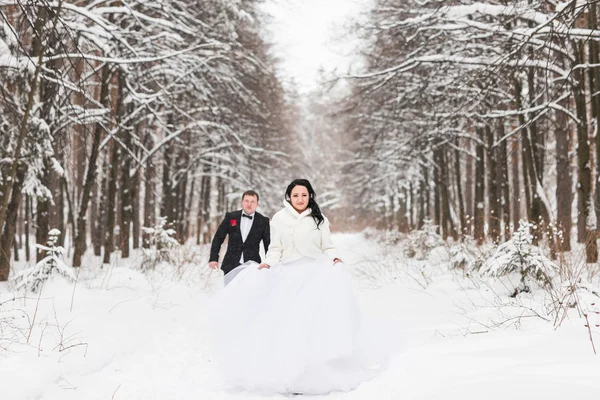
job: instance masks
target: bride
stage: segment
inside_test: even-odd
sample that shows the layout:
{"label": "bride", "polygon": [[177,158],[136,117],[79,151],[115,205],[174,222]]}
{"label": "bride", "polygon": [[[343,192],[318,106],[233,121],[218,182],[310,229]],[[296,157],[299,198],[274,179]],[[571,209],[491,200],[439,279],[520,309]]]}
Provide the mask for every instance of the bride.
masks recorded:
{"label": "bride", "polygon": [[215,340],[216,360],[223,371],[226,380],[231,388],[269,393],[289,393],[322,394],[334,391],[349,391],[373,376],[381,367],[381,361],[367,345],[371,346],[352,290],[350,277],[331,239],[329,222],[322,214],[315,200],[315,193],[309,181],[304,179],[296,179],[290,183],[285,193],[284,208],[274,215],[271,224],[271,242],[264,264],[244,263],[235,277],[216,297],[213,315],[217,332]]}

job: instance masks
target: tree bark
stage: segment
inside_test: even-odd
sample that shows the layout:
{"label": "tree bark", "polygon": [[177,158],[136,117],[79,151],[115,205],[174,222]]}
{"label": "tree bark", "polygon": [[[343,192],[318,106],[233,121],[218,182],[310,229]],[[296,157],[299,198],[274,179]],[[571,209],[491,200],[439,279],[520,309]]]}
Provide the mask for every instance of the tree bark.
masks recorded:
{"label": "tree bark", "polygon": [[7,204],[7,217],[3,227],[2,234],[0,237],[0,281],[7,281],[9,277],[11,256],[11,248],[15,233],[17,216],[22,193],[21,191],[25,174],[25,168],[21,167],[16,171],[15,178],[13,182],[14,187],[11,193],[11,199]]}
{"label": "tree bark", "polygon": [[471,154],[472,148],[472,139],[468,138],[465,142],[466,148],[469,154],[467,156],[465,160],[466,164],[465,179],[465,201],[466,223],[465,227],[464,234],[468,235],[472,235],[472,223],[474,215],[474,210],[473,208],[474,200],[473,196],[474,192],[474,181],[473,158]]}
{"label": "tree bark", "polygon": [[[571,236],[572,222],[571,218],[572,200],[572,180],[569,156],[570,138],[570,129],[566,114],[561,111],[556,111],[556,127],[555,127],[557,175],[556,195],[557,207],[557,227],[559,231],[558,238],[558,250],[565,252],[571,250]],[[565,100],[562,105],[568,107],[568,100]]]}
{"label": "tree bark", "polygon": [[[36,206],[36,243],[43,245],[47,242],[49,229],[50,200],[36,196],[37,205]],[[44,172],[40,180],[42,185],[49,187],[49,173],[50,167],[46,160],[44,163]],[[36,253],[36,261],[39,262],[45,257],[45,252],[38,250]]]}
{"label": "tree bark", "polygon": [[399,203],[398,228],[400,232],[405,233],[409,232],[408,208],[408,193],[405,188],[401,189],[401,193],[399,197]]}
{"label": "tree bark", "polygon": [[92,191],[90,216],[91,220],[90,227],[93,249],[95,256],[100,256],[102,248],[102,241],[101,230],[102,221],[99,217],[99,198],[98,183],[94,184]]}
{"label": "tree bark", "polygon": [[132,207],[133,214],[132,219],[133,241],[132,240],[133,249],[138,249],[140,246],[141,229],[140,210],[140,187],[141,173],[139,169],[137,169],[134,178],[131,183]]}
{"label": "tree bark", "polygon": [[520,144],[518,138],[514,137],[512,141],[511,161],[512,169],[511,173],[512,177],[512,218],[513,230],[518,229],[519,225],[520,218],[521,212],[521,197],[520,178],[519,180],[520,173],[519,164]]}
{"label": "tree bark", "polygon": [[31,212],[31,204],[30,206],[31,200],[28,194],[25,197],[25,235],[25,258],[28,263],[30,260],[30,230],[31,220],[30,216]]}
{"label": "tree bark", "polygon": [[[501,196],[500,204],[502,212],[503,229],[505,241],[510,239],[511,235],[510,222],[511,224],[510,205],[510,189],[508,173],[507,139],[505,139],[500,142],[498,151],[499,173]],[[499,137],[503,138],[505,134],[504,121],[502,120],[498,123]]]}
{"label": "tree bark", "polygon": [[445,240],[451,234],[455,242],[458,240],[459,236],[452,217],[450,203],[450,193],[448,185],[449,181],[448,166],[448,162],[444,148],[440,148],[440,155],[439,153],[440,161],[441,184],[440,191],[441,189],[442,215],[442,222]]}
{"label": "tree bark", "polygon": [[173,143],[169,143],[166,147],[164,153],[164,159],[162,169],[162,200],[160,213],[161,217],[166,217],[166,228],[175,228],[173,215],[175,207],[174,206],[174,197],[172,190],[172,180],[171,176]]}
{"label": "tree bark", "polygon": [[[577,116],[580,122],[577,127],[578,146],[577,150],[578,166],[578,183],[577,187],[578,199],[578,240],[585,243],[586,247],[586,262],[591,263],[597,262],[598,258],[598,252],[595,232],[596,228],[595,223],[595,217],[592,222],[592,213],[594,205],[594,201],[592,197],[592,188],[590,162],[590,149],[588,133],[587,116],[585,92],[585,75],[582,69],[575,69],[573,73],[577,82],[573,87],[573,94],[575,99]],[[577,50],[575,53],[575,64],[582,64],[584,60],[584,51],[585,45],[581,42],[576,42],[573,47]]]}
{"label": "tree bark", "polygon": [[[75,238],[75,246],[73,260],[73,266],[77,267],[81,266],[82,258],[87,246],[86,241],[86,219],[91,190],[96,181],[97,163],[100,142],[103,129],[100,123],[97,123],[93,134],[93,139],[91,147],[91,152],[87,164],[85,182],[81,191],[80,200]],[[105,65],[102,70],[102,78],[100,100],[101,104],[105,107],[107,106],[110,71],[109,67]]]}
{"label": "tree bark", "polygon": [[203,168],[203,174],[201,180],[201,184],[198,208],[197,235],[197,244],[208,243],[210,239],[210,230],[207,222],[210,220],[210,189],[211,185],[210,168],[207,164]]}
{"label": "tree bark", "polygon": [[[156,225],[155,216],[155,176],[156,172],[153,157],[150,157],[147,161],[144,172],[145,176],[144,183],[144,226],[148,228],[152,228]],[[150,247],[150,235],[144,232],[143,235],[142,245],[145,249]],[[148,141],[147,148],[151,148],[153,144],[152,135],[148,135]]]}
{"label": "tree bark", "polygon": [[461,236],[467,234],[467,224],[466,220],[465,207],[463,195],[461,173],[461,161],[460,152],[458,149],[460,145],[458,138],[455,140],[454,163],[455,175],[457,198],[457,200],[459,211],[460,228]]}
{"label": "tree bark", "polygon": [[408,221],[409,225],[409,229],[410,231],[414,230],[415,226],[415,220],[414,222],[416,208],[415,207],[414,190],[413,183],[409,181],[409,190],[408,188],[409,196],[409,202],[408,215],[409,219]]}
{"label": "tree bark", "polygon": [[[121,258],[128,258],[130,254],[130,236],[133,214],[133,208],[130,172],[131,170],[131,157],[127,151],[122,151],[121,164],[121,179],[120,190],[121,204],[120,236]],[[117,122],[121,124],[126,111],[126,107],[124,103],[125,89],[125,76],[123,71],[119,71],[119,100],[117,104]],[[132,149],[132,135],[122,127],[119,130],[119,136],[125,148]]]}
{"label": "tree bark", "polygon": [[489,209],[488,220],[489,238],[495,243],[499,242],[501,230],[500,222],[501,214],[500,191],[498,185],[498,177],[497,173],[498,169],[497,163],[496,150],[494,146],[495,140],[494,130],[488,125],[485,126],[487,141],[487,146],[488,174],[487,173],[488,181],[487,188]]}
{"label": "tree bark", "polygon": [[192,204],[194,197],[196,180],[195,176],[192,181],[189,193],[182,217],[184,224],[184,234],[186,242],[190,238],[191,232],[191,219],[190,217],[192,209]]}
{"label": "tree bark", "polygon": [[478,245],[482,245],[485,239],[485,234],[484,230],[485,220],[484,197],[485,193],[485,151],[484,144],[485,140],[483,127],[478,126],[476,129],[479,141],[476,144],[476,153],[475,178],[475,195],[473,209],[474,207],[474,237]]}
{"label": "tree bark", "polygon": [[441,198],[441,194],[440,190],[441,186],[441,180],[439,164],[440,161],[439,156],[439,150],[437,149],[433,151],[433,158],[434,166],[433,171],[434,177],[434,200],[433,198],[434,206],[434,223],[437,227],[436,232],[442,234],[442,217]]}
{"label": "tree bark", "polygon": [[[589,63],[596,67],[589,67],[588,72],[590,91],[591,114],[590,115],[592,121],[596,160],[595,161],[595,189],[596,194],[595,198],[596,230],[600,225],[600,192],[599,188],[600,176],[600,132],[599,128],[600,118],[600,68],[597,67],[600,63],[599,46],[596,40],[588,40]],[[588,27],[593,30],[598,30],[597,7],[596,2],[590,2],[588,16]]]}
{"label": "tree bark", "polygon": [[107,210],[106,211],[106,218],[104,250],[103,264],[109,264],[111,255],[114,252],[115,244],[114,232],[116,224],[116,205],[117,183],[117,168],[119,160],[119,146],[115,141],[111,141],[110,145],[111,153],[111,159],[109,164],[108,185],[106,199]]}

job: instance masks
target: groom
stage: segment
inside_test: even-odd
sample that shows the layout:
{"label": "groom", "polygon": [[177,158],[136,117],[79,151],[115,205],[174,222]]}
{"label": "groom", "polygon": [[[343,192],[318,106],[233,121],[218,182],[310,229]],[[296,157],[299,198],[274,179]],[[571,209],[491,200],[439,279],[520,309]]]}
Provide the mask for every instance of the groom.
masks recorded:
{"label": "groom", "polygon": [[259,197],[258,193],[252,190],[248,190],[242,194],[242,210],[235,211],[226,213],[225,218],[219,226],[215,234],[212,242],[209,263],[210,269],[217,269],[219,253],[222,244],[226,236],[229,235],[229,239],[226,253],[223,259],[221,267],[225,275],[225,284],[229,283],[232,277],[227,277],[228,273],[241,264],[250,260],[255,261],[260,264],[261,260],[259,253],[259,244],[262,239],[265,252],[267,252],[270,242],[270,232],[269,219],[255,211],[258,206]]}

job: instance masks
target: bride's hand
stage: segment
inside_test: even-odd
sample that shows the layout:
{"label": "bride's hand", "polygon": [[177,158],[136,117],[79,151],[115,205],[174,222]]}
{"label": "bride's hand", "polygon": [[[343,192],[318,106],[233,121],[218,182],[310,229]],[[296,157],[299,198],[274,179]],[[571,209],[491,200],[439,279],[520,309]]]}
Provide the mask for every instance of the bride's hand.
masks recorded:
{"label": "bride's hand", "polygon": [[334,265],[341,262],[342,261],[338,258],[334,258],[333,262],[334,264]]}
{"label": "bride's hand", "polygon": [[258,269],[262,269],[264,268],[268,269],[271,267],[267,264],[263,263],[259,265],[258,268]]}

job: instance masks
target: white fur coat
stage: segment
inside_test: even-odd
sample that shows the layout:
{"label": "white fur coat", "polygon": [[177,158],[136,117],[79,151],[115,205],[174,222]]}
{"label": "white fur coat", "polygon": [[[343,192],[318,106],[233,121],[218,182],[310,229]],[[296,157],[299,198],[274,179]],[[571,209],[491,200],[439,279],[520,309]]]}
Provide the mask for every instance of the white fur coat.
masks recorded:
{"label": "white fur coat", "polygon": [[288,201],[284,200],[284,208],[276,213],[273,217],[270,224],[271,236],[271,242],[266,256],[265,263],[272,266],[280,262],[289,262],[297,260],[303,257],[320,258],[326,256],[332,260],[339,257],[336,249],[331,239],[329,222],[326,218],[317,230],[316,222],[312,218],[310,208],[299,214]]}

